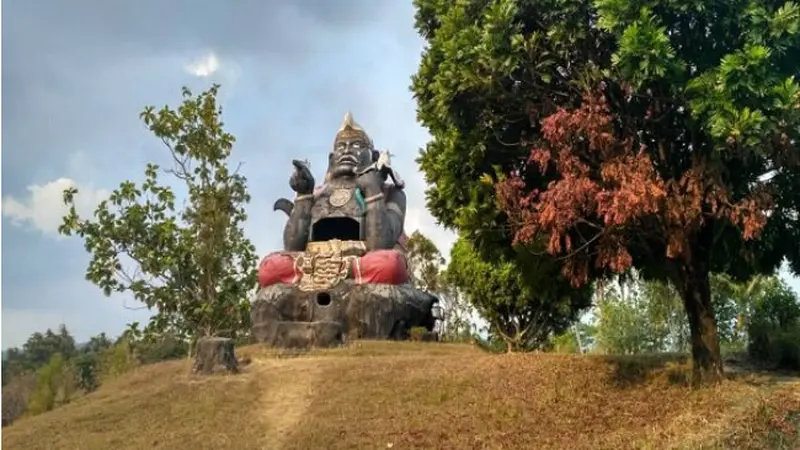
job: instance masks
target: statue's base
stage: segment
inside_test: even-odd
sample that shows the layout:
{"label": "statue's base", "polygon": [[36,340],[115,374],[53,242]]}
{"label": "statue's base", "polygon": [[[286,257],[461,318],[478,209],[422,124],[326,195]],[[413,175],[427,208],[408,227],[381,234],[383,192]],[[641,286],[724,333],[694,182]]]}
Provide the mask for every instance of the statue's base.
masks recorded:
{"label": "statue's base", "polygon": [[303,292],[296,285],[278,284],[262,288],[251,306],[252,330],[255,341],[275,347],[286,348],[330,347],[341,345],[352,339],[403,340],[409,338],[409,330],[414,327],[424,327],[430,332],[436,323],[431,310],[437,298],[429,294],[406,285],[367,284],[362,286],[347,280],[327,291]]}

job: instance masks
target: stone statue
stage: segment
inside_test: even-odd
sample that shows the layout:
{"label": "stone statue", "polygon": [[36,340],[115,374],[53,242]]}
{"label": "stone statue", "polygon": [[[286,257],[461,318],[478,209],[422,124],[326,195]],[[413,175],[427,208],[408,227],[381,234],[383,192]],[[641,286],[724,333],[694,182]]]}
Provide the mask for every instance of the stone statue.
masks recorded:
{"label": "stone statue", "polygon": [[283,235],[284,250],[267,255],[259,265],[259,292],[252,308],[253,332],[258,341],[281,347],[329,346],[344,343],[348,338],[405,339],[411,327],[420,326],[432,331],[434,320],[431,310],[437,298],[410,286],[404,246],[406,237],[403,230],[406,211],[405,183],[391,166],[391,153],[376,151],[370,138],[348,112],[334,140],[323,184],[317,186],[307,161],[293,160],[294,170],[289,183],[296,196],[294,202],[282,198],[275,202],[274,208],[289,215]]}

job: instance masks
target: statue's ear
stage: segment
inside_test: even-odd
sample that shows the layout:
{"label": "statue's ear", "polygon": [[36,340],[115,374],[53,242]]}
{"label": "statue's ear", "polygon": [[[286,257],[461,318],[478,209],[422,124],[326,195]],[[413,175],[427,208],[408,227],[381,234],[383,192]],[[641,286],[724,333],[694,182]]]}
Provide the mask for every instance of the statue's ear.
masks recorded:
{"label": "statue's ear", "polygon": [[335,153],[331,152],[329,154],[329,166],[333,166],[332,165],[334,161],[334,154]]}
{"label": "statue's ear", "polygon": [[378,159],[380,155],[380,152],[377,150],[372,149],[374,150],[371,151],[372,155],[372,162],[376,162]]}

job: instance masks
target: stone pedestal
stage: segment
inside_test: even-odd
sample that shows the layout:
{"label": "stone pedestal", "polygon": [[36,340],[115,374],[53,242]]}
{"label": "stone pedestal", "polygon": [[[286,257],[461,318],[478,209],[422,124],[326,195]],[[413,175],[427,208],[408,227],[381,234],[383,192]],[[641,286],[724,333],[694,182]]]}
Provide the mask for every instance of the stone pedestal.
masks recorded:
{"label": "stone pedestal", "polygon": [[288,348],[328,347],[344,344],[350,339],[407,339],[409,328],[422,327],[432,331],[435,320],[430,309],[437,300],[434,296],[406,285],[358,285],[349,280],[345,280],[328,291],[303,292],[295,285],[283,284],[273,285],[260,289],[251,307],[252,331],[256,341],[275,347]]}

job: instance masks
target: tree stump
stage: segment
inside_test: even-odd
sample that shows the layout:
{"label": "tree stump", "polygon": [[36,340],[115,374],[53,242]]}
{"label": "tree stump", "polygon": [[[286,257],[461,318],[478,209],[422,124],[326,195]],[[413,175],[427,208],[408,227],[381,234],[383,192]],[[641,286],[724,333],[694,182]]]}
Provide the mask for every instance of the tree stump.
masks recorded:
{"label": "tree stump", "polygon": [[232,373],[238,373],[239,369],[234,349],[234,342],[231,338],[213,337],[203,337],[198,340],[196,346],[196,354],[192,372],[202,374],[211,374],[221,370]]}

